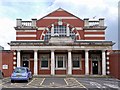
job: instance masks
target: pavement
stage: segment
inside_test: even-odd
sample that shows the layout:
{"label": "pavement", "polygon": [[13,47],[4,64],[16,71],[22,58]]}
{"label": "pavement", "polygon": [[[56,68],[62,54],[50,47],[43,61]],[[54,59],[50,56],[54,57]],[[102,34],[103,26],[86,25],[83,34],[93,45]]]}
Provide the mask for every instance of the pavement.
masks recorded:
{"label": "pavement", "polygon": [[89,89],[93,90],[93,88],[95,89],[104,90],[102,89],[108,90],[106,89],[111,90],[120,90],[120,85],[119,87],[120,80],[113,78],[94,78],[86,77],[82,78],[74,77],[76,78],[72,77],[51,77],[47,78],[46,76],[46,78],[42,77],[40,79],[40,77],[38,78],[34,78],[29,81],[30,82],[22,81],[18,81],[14,83],[12,83],[10,82],[10,78],[6,78],[0,79],[3,82],[0,82],[0,87],[5,88],[84,88],[85,90],[89,90]]}

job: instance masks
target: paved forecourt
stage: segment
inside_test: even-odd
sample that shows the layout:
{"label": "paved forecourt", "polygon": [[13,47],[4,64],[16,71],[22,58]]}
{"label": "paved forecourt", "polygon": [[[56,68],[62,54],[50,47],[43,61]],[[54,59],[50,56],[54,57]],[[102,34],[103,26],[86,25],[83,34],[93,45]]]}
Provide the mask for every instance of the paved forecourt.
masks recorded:
{"label": "paved forecourt", "polygon": [[119,80],[118,79],[108,78],[72,78],[74,77],[66,78],[54,77],[50,77],[48,78],[34,78],[28,82],[22,81],[21,83],[21,81],[13,83],[10,82],[10,78],[6,78],[2,79],[2,82],[0,82],[0,87],[7,88],[84,88],[86,90],[92,88],[90,89],[94,88],[98,88],[98,89],[102,88],[112,90],[112,89],[116,89],[116,90],[120,89],[119,82],[118,84]]}

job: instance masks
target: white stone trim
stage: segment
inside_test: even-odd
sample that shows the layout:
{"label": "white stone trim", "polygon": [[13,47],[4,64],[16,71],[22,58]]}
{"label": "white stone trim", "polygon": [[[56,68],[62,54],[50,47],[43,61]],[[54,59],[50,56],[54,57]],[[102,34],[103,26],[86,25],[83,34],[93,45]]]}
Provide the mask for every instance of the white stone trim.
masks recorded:
{"label": "white stone trim", "polygon": [[14,65],[17,63],[14,61],[13,64]]}
{"label": "white stone trim", "polygon": [[86,32],[106,32],[103,30],[83,30]]}
{"label": "white stone trim", "polygon": [[36,32],[36,30],[16,30],[16,32]]}
{"label": "white stone trim", "polygon": [[110,71],[107,71],[107,74],[110,74]]}
{"label": "white stone trim", "polygon": [[52,24],[51,32],[51,36],[54,36],[54,24]]}
{"label": "white stone trim", "polygon": [[107,69],[110,69],[109,65],[108,67],[107,65]]}
{"label": "white stone trim", "polygon": [[55,75],[55,57],[54,50],[52,50],[51,53],[51,75]]}
{"label": "white stone trim", "polygon": [[109,60],[109,57],[107,57],[107,60]]}
{"label": "white stone trim", "polygon": [[14,52],[13,55],[16,55],[16,52]]}
{"label": "white stone trim", "polygon": [[47,28],[45,27],[39,27],[38,30],[45,30]]}
{"label": "white stone trim", "polygon": [[17,68],[15,67],[17,66],[13,66],[13,69]]}
{"label": "white stone trim", "polygon": [[107,63],[108,66],[110,64],[108,60]]}
{"label": "white stone trim", "polygon": [[38,55],[36,49],[34,52],[34,75],[38,75],[38,57],[37,59]]}
{"label": "white stone trim", "polygon": [[36,35],[16,35],[16,37],[36,37]]}
{"label": "white stone trim", "polygon": [[88,37],[105,37],[104,33],[103,35],[97,34],[86,34],[83,36]]}
{"label": "white stone trim", "polygon": [[110,52],[107,52],[107,55],[110,55]]}
{"label": "white stone trim", "polygon": [[76,27],[75,26],[76,30],[83,30],[83,28],[81,27]]}
{"label": "white stone trim", "polygon": [[[68,75],[72,75],[72,55],[71,51],[68,51]],[[64,65],[65,60],[63,63]]]}
{"label": "white stone trim", "polygon": [[13,57],[13,60],[16,60],[16,57]]}
{"label": "white stone trim", "polygon": [[106,75],[106,59],[105,50],[103,50],[102,53],[102,75]]}
{"label": "white stone trim", "polygon": [[17,52],[17,67],[20,67],[21,65],[21,60],[20,55],[21,57],[20,53],[21,54],[19,50]]}
{"label": "white stone trim", "polygon": [[85,75],[89,75],[89,54],[88,50],[85,50]]}
{"label": "white stone trim", "polygon": [[67,31],[67,35],[65,36],[70,36],[70,32],[69,25],[68,23],[67,25],[66,29],[67,27],[66,33]]}
{"label": "white stone trim", "polygon": [[63,19],[78,19],[75,17],[45,17],[42,19],[60,19],[58,18]]}
{"label": "white stone trim", "polygon": [[11,50],[64,50],[68,49],[75,50],[105,50],[112,49],[112,46],[11,46]]}
{"label": "white stone trim", "polygon": [[75,40],[78,41],[106,41],[104,40]]}

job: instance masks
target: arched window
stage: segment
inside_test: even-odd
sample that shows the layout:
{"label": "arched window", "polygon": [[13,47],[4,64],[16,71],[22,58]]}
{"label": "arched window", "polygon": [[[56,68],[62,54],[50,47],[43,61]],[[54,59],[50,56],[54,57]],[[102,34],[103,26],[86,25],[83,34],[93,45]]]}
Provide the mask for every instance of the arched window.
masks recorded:
{"label": "arched window", "polygon": [[[64,37],[67,36],[67,26],[59,25],[58,26],[54,26],[54,36]],[[51,37],[51,29],[49,29],[49,30],[46,34],[44,38],[45,41],[48,41]],[[68,31],[69,30],[68,32],[70,37],[71,36],[72,39],[75,39],[75,34],[69,27]]]}

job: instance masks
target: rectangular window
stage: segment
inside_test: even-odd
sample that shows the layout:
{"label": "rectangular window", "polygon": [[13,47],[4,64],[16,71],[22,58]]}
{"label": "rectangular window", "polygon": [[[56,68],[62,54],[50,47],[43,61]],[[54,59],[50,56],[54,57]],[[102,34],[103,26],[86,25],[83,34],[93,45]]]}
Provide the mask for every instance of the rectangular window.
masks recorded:
{"label": "rectangular window", "polygon": [[56,58],[56,69],[65,69],[66,68],[66,64],[65,55],[57,55]]}
{"label": "rectangular window", "polygon": [[73,55],[72,60],[72,64],[73,68],[80,68],[81,67],[80,64],[81,63],[80,60],[80,55]]}
{"label": "rectangular window", "polygon": [[48,55],[41,55],[41,59],[40,57],[41,62],[40,65],[41,65],[41,69],[48,69],[49,65],[49,63],[48,59],[49,59]]}

